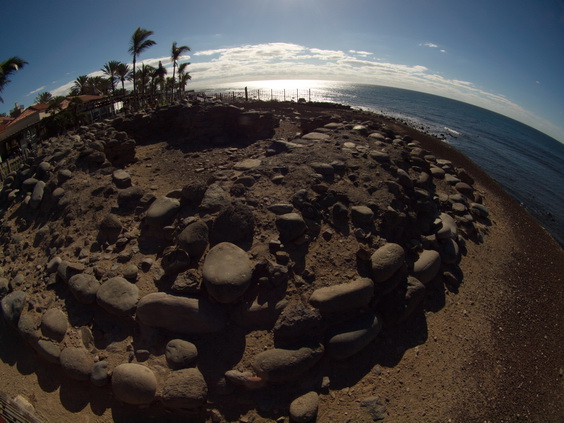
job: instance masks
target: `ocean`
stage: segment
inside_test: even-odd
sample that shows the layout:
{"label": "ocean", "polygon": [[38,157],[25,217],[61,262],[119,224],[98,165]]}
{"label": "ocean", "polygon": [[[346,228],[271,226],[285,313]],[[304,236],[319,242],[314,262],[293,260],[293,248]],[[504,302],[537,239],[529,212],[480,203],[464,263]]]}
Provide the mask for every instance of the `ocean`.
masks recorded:
{"label": "ocean", "polygon": [[519,201],[560,244],[564,247],[564,144],[524,124],[494,112],[462,102],[420,92],[382,86],[326,81],[287,81],[250,81],[211,87],[205,92],[234,92],[241,94],[247,86],[249,97],[262,99],[295,100],[302,97],[306,100],[336,102],[371,111],[403,120],[411,126],[439,137],[465,154],[495,179],[510,194]]}

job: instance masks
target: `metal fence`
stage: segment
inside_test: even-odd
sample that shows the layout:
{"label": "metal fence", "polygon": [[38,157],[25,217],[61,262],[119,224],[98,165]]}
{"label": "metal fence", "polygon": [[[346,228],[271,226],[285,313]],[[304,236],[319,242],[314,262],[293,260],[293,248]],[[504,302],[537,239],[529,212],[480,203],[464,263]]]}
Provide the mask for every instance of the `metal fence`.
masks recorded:
{"label": "metal fence", "polygon": [[244,89],[232,90],[210,91],[206,92],[206,96],[212,96],[226,102],[255,101],[282,101],[305,102],[315,101],[318,100],[318,95],[310,89],[248,89],[245,87]]}

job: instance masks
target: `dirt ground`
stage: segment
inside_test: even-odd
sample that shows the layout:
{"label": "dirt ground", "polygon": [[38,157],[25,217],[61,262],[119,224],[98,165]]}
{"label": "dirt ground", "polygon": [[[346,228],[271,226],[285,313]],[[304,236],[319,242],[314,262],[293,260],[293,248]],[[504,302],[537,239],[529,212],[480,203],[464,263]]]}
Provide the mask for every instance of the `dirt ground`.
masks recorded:
{"label": "dirt ground", "polygon": [[[359,405],[366,398],[379,397],[385,422],[564,422],[564,252],[543,228],[487,175],[465,157],[441,141],[406,127],[397,122],[355,111],[335,111],[303,107],[300,114],[314,116],[322,112],[337,114],[342,122],[376,121],[399,133],[410,135],[436,156],[465,169],[472,175],[489,211],[491,224],[479,239],[465,242],[460,268],[464,281],[458,286],[433,284],[422,311],[398,326],[384,329],[375,342],[348,360],[323,364],[331,385],[321,392],[317,422],[361,422],[373,420]],[[114,398],[110,387],[99,388],[67,378],[59,367],[43,360],[0,318],[0,390],[9,396],[24,395],[35,408],[37,415],[47,422],[156,422],[201,421],[201,416],[176,416],[158,406],[140,409],[122,404]],[[245,158],[266,159],[265,152],[270,140],[262,140],[246,145],[191,149],[182,148],[175,140],[162,139],[136,146],[137,162],[125,168],[139,186],[143,186],[158,196],[182,187],[178,181],[195,180],[205,181],[223,171],[232,179],[231,165]],[[206,420],[251,422],[288,421],[284,410],[278,410],[274,397],[287,393],[268,388],[251,399],[243,393],[234,401],[224,404],[220,396],[210,395]],[[335,235],[328,244],[312,244],[308,254],[315,259],[316,280],[321,282],[334,276],[351,277],[355,274],[354,246],[345,244]],[[246,200],[258,210],[284,199],[289,199],[307,175],[296,173],[274,192],[270,183],[272,172],[259,170],[255,174],[257,182]],[[208,349],[210,357],[244,345],[238,365],[243,367],[251,355],[272,346],[272,338],[268,331],[253,331],[216,339]],[[87,234],[112,207],[104,198],[90,199],[90,192],[107,184],[107,176],[80,174],[92,188],[79,198],[83,208],[82,223]],[[277,111],[284,116],[274,138],[293,139],[299,127],[290,111]],[[275,237],[275,228],[266,216],[257,216],[256,233],[262,244]],[[310,149],[302,158],[303,163],[332,159],[328,146]],[[46,258],[30,246],[24,257],[29,266],[44,266]],[[142,294],[154,291],[154,273],[142,274],[137,284]],[[314,287],[294,286],[289,298],[306,297]],[[137,228],[139,216],[123,217],[124,227]],[[258,241],[250,250],[251,257],[256,259],[265,254]],[[283,157],[279,155],[270,159],[271,168],[283,164]],[[74,234],[73,245],[82,245],[82,234]],[[32,240],[32,229],[25,229],[20,235]]]}

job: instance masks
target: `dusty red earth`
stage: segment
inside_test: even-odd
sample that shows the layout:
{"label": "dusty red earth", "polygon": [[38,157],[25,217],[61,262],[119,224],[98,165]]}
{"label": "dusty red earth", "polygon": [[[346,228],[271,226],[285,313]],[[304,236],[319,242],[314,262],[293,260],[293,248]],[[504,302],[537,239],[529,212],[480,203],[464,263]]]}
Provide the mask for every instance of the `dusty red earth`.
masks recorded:
{"label": "dusty red earth", "polygon": [[[300,131],[297,116],[331,116],[334,121],[351,124],[370,121],[375,125],[417,140],[423,149],[464,169],[475,179],[474,188],[480,193],[489,212],[490,224],[481,226],[478,235],[464,240],[459,268],[463,280],[455,286],[442,280],[432,286],[420,311],[396,327],[385,328],[369,346],[347,360],[321,363],[331,383],[320,390],[318,422],[373,422],[375,417],[359,405],[367,398],[379,397],[379,414],[388,422],[564,422],[564,357],[562,352],[564,315],[564,251],[534,219],[492,179],[466,157],[439,140],[391,120],[365,112],[300,105],[256,104],[249,107],[273,109],[281,121],[273,138],[293,140]],[[46,422],[115,422],[237,421],[244,422],[289,421],[286,400],[308,383],[305,377],[287,388],[268,387],[251,394],[244,391],[229,397],[211,393],[203,411],[185,416],[166,411],[159,403],[141,409],[121,403],[114,396],[110,385],[102,388],[68,378],[59,367],[40,358],[13,329],[0,322],[0,390],[12,397],[22,394],[35,408],[37,415]],[[178,140],[168,138],[139,143],[136,148],[137,161],[125,168],[137,185],[160,196],[182,186],[181,181],[206,181],[224,171],[229,179],[233,164],[248,157],[269,161],[270,168],[285,164],[284,154],[268,157],[265,153],[272,140],[211,148],[183,149]],[[308,162],[334,160],[332,149],[321,143],[287,164],[297,166],[281,186],[271,184],[272,171],[259,169],[254,173],[257,181],[245,198],[255,209],[256,227],[250,257],[258,260],[268,254],[263,244],[277,236],[271,217],[260,213],[269,204],[289,201],[295,191],[303,187],[308,175],[304,167]],[[90,193],[108,184],[108,175],[76,171],[68,191],[74,191],[81,208],[69,226],[72,237],[71,246],[80,246],[111,207],[112,194],[95,198]],[[356,239],[334,235],[327,241],[312,242],[308,252],[318,283],[336,276],[348,278],[356,275]],[[201,342],[210,357],[236,355],[233,367],[245,369],[252,356],[273,346],[272,334],[268,330],[235,332]],[[9,267],[20,270],[45,267],[45,253],[33,247],[34,227],[17,226],[10,209],[3,218],[23,240],[29,241],[20,263],[3,262],[4,278],[16,275],[8,272]],[[308,296],[316,286],[293,284],[286,295],[291,302]],[[141,275],[137,283],[142,295],[154,291],[156,267],[153,271]],[[124,227],[137,228],[140,217],[133,215],[123,218]],[[366,138],[348,131],[344,141],[366,144]],[[349,194],[359,202],[366,200],[351,184]],[[122,354],[108,360],[123,360],[127,355],[127,344],[124,340]],[[51,303],[65,307],[51,292],[46,294]],[[107,262],[98,263],[109,270],[115,255],[109,254]],[[213,369],[214,363],[204,357],[200,366]],[[157,367],[163,358],[154,356],[148,361]],[[27,270],[28,278],[35,276],[34,270]]]}

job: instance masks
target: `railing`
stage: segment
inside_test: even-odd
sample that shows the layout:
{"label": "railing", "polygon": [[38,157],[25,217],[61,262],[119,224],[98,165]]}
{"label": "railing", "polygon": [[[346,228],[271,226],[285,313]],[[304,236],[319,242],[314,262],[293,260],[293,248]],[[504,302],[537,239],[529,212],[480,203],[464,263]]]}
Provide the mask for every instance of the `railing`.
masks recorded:
{"label": "railing", "polygon": [[7,176],[12,172],[18,170],[23,165],[25,161],[25,157],[20,155],[16,155],[12,157],[5,160],[0,163],[0,188],[2,187],[2,183]]}
{"label": "railing", "polygon": [[306,102],[317,101],[321,99],[318,94],[309,89],[248,89],[246,86],[244,89],[234,90],[211,90],[205,93],[206,95],[214,97],[222,101],[227,102],[258,101],[277,101]]}

